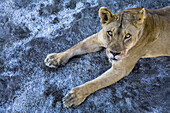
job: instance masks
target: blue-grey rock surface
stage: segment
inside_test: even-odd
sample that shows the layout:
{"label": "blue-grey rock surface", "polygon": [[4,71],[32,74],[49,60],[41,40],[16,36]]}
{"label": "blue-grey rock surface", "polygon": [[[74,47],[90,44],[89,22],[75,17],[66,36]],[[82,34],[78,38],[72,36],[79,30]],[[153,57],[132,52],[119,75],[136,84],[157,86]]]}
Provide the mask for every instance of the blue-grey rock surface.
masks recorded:
{"label": "blue-grey rock surface", "polygon": [[93,112],[98,113],[140,113],[138,112],[147,113],[170,113],[170,57],[162,57],[147,59],[140,59],[133,70],[130,75],[124,78],[113,85],[98,91],[89,96],[81,105],[76,108],[65,108],[62,103],[62,98],[74,87],[82,84],[97,77],[111,67],[111,64],[109,63],[104,50],[100,52],[88,54],[76,57],[72,59],[63,67],[56,69],[50,69],[44,65],[43,61],[47,54],[54,52],[61,52],[66,50],[87,37],[97,32],[101,29],[101,26],[98,15],[98,11],[101,6],[106,6],[114,13],[116,13],[129,8],[140,7],[155,9],[170,5],[170,0],[90,0],[0,0],[0,113],[35,113],[85,113],[89,113]]}

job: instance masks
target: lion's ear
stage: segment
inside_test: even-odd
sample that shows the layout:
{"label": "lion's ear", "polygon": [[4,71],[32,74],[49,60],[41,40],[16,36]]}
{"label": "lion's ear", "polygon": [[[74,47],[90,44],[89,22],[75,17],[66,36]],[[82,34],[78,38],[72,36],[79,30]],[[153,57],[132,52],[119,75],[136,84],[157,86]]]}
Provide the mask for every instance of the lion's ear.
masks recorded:
{"label": "lion's ear", "polygon": [[113,16],[111,11],[106,7],[101,7],[99,10],[99,14],[100,20],[102,24],[106,24],[110,22],[112,18],[112,16]]}
{"label": "lion's ear", "polygon": [[146,17],[146,9],[142,8],[139,12],[140,13],[139,18],[139,20],[143,21]]}
{"label": "lion's ear", "polygon": [[145,8],[142,8],[140,11],[141,14],[145,14]]}

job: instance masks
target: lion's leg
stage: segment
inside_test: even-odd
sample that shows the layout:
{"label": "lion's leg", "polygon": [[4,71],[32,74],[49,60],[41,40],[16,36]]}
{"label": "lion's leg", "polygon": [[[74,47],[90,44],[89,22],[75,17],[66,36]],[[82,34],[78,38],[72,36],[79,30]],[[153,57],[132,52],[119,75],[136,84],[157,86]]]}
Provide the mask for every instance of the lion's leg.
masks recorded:
{"label": "lion's leg", "polygon": [[[129,74],[138,60],[139,58],[138,59],[132,58],[133,59],[128,59],[121,62],[117,64],[113,64],[112,68],[111,68],[107,71],[97,78],[91,81],[87,82],[84,84],[74,88],[65,96],[63,101],[65,106],[67,107],[76,106],[82,103],[86,98],[88,96],[92,93],[100,89],[108,86],[112,84],[113,84]],[[130,60],[130,63],[128,64],[127,65],[127,60]]]}
{"label": "lion's leg", "polygon": [[110,69],[97,78],[91,81],[87,82],[84,84],[76,87],[71,90],[65,97],[63,101],[63,102],[66,107],[70,107],[74,106],[74,107],[82,103],[86,98],[88,96],[92,93],[100,89],[110,85],[118,81],[126,75],[124,74],[118,74],[117,72],[117,75],[112,67],[111,69]]}
{"label": "lion's leg", "polygon": [[46,65],[50,67],[55,68],[60,65],[62,65],[68,62],[69,59],[74,56],[88,53],[93,52],[95,52],[101,50],[102,47],[98,39],[98,34],[95,34],[82,41],[76,45],[64,52],[58,53],[53,53],[48,55],[44,61]]}

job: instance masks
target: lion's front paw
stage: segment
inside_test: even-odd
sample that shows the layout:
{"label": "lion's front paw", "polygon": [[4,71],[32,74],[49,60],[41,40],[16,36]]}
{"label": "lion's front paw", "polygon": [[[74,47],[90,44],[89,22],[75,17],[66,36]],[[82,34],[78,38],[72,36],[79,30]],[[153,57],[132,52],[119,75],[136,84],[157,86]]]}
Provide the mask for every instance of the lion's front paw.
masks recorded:
{"label": "lion's front paw", "polygon": [[48,55],[47,55],[46,59],[44,61],[45,65],[52,68],[56,68],[61,65],[63,65],[68,61],[64,58],[66,57],[62,54],[64,53],[52,53]]}
{"label": "lion's front paw", "polygon": [[76,87],[74,88],[65,96],[63,100],[63,105],[64,103],[65,107],[75,107],[82,103],[86,98],[89,94],[85,92],[87,91],[85,90],[81,87]]}

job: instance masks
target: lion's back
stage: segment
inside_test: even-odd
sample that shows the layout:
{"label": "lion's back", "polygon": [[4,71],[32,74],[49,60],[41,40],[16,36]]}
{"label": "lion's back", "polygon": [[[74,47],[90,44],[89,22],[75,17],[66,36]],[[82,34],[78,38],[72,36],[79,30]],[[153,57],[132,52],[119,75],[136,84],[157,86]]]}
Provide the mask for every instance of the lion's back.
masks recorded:
{"label": "lion's back", "polygon": [[157,14],[162,16],[166,16],[170,17],[170,6],[166,6],[166,7],[158,9],[152,10],[153,12]]}

